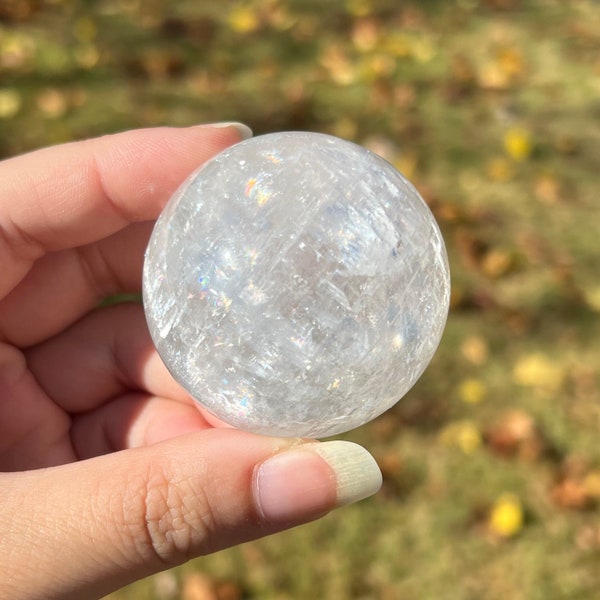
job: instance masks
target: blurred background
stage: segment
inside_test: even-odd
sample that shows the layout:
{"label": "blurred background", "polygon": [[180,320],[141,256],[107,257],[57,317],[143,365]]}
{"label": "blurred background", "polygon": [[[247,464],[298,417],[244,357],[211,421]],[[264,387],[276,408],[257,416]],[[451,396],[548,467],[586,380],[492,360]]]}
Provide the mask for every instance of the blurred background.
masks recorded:
{"label": "blurred background", "polygon": [[447,242],[453,276],[452,307],[445,336],[433,363],[417,385],[396,407],[372,423],[344,436],[370,448],[382,467],[386,483],[378,496],[295,530],[207,557],[138,583],[111,595],[110,600],[375,599],[600,599],[600,278],[598,264],[600,225],[600,3],[593,0],[219,0],[0,0],[0,156],[6,157],[41,146],[137,127],[242,119],[258,133],[294,129],[328,132],[360,143],[383,155],[413,181],[436,215]]}

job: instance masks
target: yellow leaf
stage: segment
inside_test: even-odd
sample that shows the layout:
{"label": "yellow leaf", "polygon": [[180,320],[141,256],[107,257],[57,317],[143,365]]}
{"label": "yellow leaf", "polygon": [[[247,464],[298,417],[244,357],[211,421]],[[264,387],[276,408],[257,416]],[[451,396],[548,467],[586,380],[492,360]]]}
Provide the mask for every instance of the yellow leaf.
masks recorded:
{"label": "yellow leaf", "polygon": [[417,156],[414,154],[402,153],[398,158],[392,161],[395,167],[404,175],[409,179],[413,177],[416,171],[417,165]]}
{"label": "yellow leaf", "polygon": [[468,361],[475,365],[482,365],[487,361],[488,355],[488,346],[484,339],[478,336],[470,336],[462,342],[461,349],[462,353]]}
{"label": "yellow leaf", "polygon": [[239,33],[250,33],[256,30],[260,26],[260,21],[256,12],[251,7],[237,6],[230,12],[228,21],[230,28]]}
{"label": "yellow leaf", "polygon": [[448,424],[442,431],[441,436],[441,440],[445,445],[456,447],[466,454],[470,455],[477,451],[481,445],[482,441],[480,432],[477,426],[473,421],[467,420],[463,420]]}
{"label": "yellow leaf", "polygon": [[480,86],[485,89],[500,90],[507,89],[510,85],[510,79],[506,72],[502,70],[496,62],[488,61],[479,68],[477,75],[477,80]]}
{"label": "yellow leaf", "polygon": [[92,44],[85,44],[77,48],[74,52],[75,59],[80,66],[86,69],[91,69],[97,65],[100,59],[100,54],[97,48]]}
{"label": "yellow leaf", "polygon": [[583,487],[587,495],[595,499],[600,499],[600,471],[592,471],[586,475],[583,481]]}
{"label": "yellow leaf", "polygon": [[321,65],[327,69],[332,80],[341,85],[350,85],[355,81],[357,75],[356,68],[342,47],[333,45],[327,47],[320,58]]}
{"label": "yellow leaf", "polygon": [[520,162],[527,160],[531,154],[532,146],[531,136],[529,132],[522,128],[511,128],[505,133],[503,142],[505,150],[510,157],[514,160]]}
{"label": "yellow leaf", "polygon": [[492,532],[500,537],[507,538],[514,536],[520,532],[523,526],[524,517],[522,504],[517,496],[513,494],[504,494],[495,501],[490,512],[489,519],[489,526]]}
{"label": "yellow leaf", "polygon": [[435,57],[436,53],[436,48],[432,41],[426,38],[422,38],[415,40],[411,49],[412,56],[420,63],[426,63],[431,61]]}
{"label": "yellow leaf", "polygon": [[347,11],[352,15],[356,17],[364,17],[372,13],[373,9],[372,2],[371,0],[347,0],[346,5]]}
{"label": "yellow leaf", "polygon": [[596,312],[600,312],[600,284],[583,290],[585,300],[589,307]]}
{"label": "yellow leaf", "polygon": [[497,59],[497,63],[500,69],[510,78],[514,80],[515,79],[522,75],[525,69],[525,63],[522,55],[516,48],[508,47],[499,52]]}
{"label": "yellow leaf", "polygon": [[518,384],[527,387],[555,390],[559,388],[562,383],[564,375],[564,369],[551,360],[546,356],[540,353],[533,353],[520,358],[514,368],[513,373],[513,379]]}
{"label": "yellow leaf", "polygon": [[480,67],[478,73],[478,82],[483,88],[500,90],[507,89],[522,77],[525,69],[525,64],[522,56],[520,52],[513,48],[505,48],[497,53],[494,57],[487,59]]}
{"label": "yellow leaf", "polygon": [[486,386],[479,380],[472,378],[468,378],[461,382],[458,389],[458,394],[461,400],[462,401],[469,404],[478,404],[485,398],[487,391]]}
{"label": "yellow leaf", "polygon": [[334,134],[341,138],[352,139],[355,137],[358,131],[358,126],[356,121],[346,116],[344,116],[334,123],[332,129]]}
{"label": "yellow leaf", "polygon": [[391,75],[394,70],[396,64],[393,58],[384,53],[378,53],[370,56],[363,64],[363,76],[366,81],[371,81],[382,76],[386,77]]}
{"label": "yellow leaf", "polygon": [[26,35],[19,31],[10,34],[5,29],[0,37],[0,66],[9,69],[26,69],[34,58],[36,47],[36,43],[35,38]]}
{"label": "yellow leaf", "polygon": [[498,278],[507,273],[512,265],[513,261],[511,254],[504,250],[498,249],[492,249],[485,254],[481,262],[481,267],[485,274],[491,278]]}
{"label": "yellow leaf", "polygon": [[385,38],[384,50],[391,55],[398,58],[404,58],[410,56],[411,52],[411,40],[404,34],[400,32],[393,32]]}
{"label": "yellow leaf", "polygon": [[0,119],[9,119],[15,116],[19,112],[22,103],[21,96],[17,90],[12,89],[0,89]]}

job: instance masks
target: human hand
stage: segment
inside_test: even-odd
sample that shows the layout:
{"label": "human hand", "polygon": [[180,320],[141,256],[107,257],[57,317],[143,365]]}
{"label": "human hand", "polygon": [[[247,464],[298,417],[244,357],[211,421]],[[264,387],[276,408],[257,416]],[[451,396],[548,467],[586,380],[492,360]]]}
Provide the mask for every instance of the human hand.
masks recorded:
{"label": "human hand", "polygon": [[376,493],[382,477],[372,457],[355,443],[261,437],[223,426],[199,410],[168,373],[152,346],[140,304],[123,304],[98,309],[98,302],[111,294],[140,291],[143,254],[155,218],[178,185],[194,168],[247,133],[237,125],[141,130],[42,150],[0,163],[0,528],[0,554],[3,558],[0,597],[14,599],[97,598],[132,581],[206,553],[310,521],[334,508]]}

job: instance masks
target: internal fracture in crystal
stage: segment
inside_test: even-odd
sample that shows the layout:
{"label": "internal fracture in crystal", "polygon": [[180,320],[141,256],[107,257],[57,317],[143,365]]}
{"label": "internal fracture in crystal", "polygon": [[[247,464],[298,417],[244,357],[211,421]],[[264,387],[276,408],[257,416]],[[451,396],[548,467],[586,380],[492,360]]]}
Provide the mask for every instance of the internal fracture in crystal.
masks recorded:
{"label": "internal fracture in crystal", "polygon": [[268,435],[323,437],[347,431],[372,420],[396,403],[413,385],[429,363],[440,341],[449,305],[449,269],[443,240],[432,214],[411,184],[388,162],[358,145],[323,134],[286,132],[252,138],[226,150],[192,174],[171,199],[158,220],[148,246],[144,269],[144,303],[151,335],[161,357],[177,381],[210,413],[238,428]]}

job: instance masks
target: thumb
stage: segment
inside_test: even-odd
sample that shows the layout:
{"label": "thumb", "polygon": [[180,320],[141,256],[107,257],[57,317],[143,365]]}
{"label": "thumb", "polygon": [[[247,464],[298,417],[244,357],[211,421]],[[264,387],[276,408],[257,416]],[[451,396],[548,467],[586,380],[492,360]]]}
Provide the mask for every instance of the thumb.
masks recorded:
{"label": "thumb", "polygon": [[135,580],[201,555],[310,521],[336,507],[365,498],[379,490],[382,476],[373,458],[360,446],[344,441],[321,442],[263,437],[231,429],[213,429],[176,438],[149,447],[132,449],[46,470],[0,475],[2,501],[0,555],[12,557],[7,580],[0,580],[0,597],[36,599],[98,598]]}

